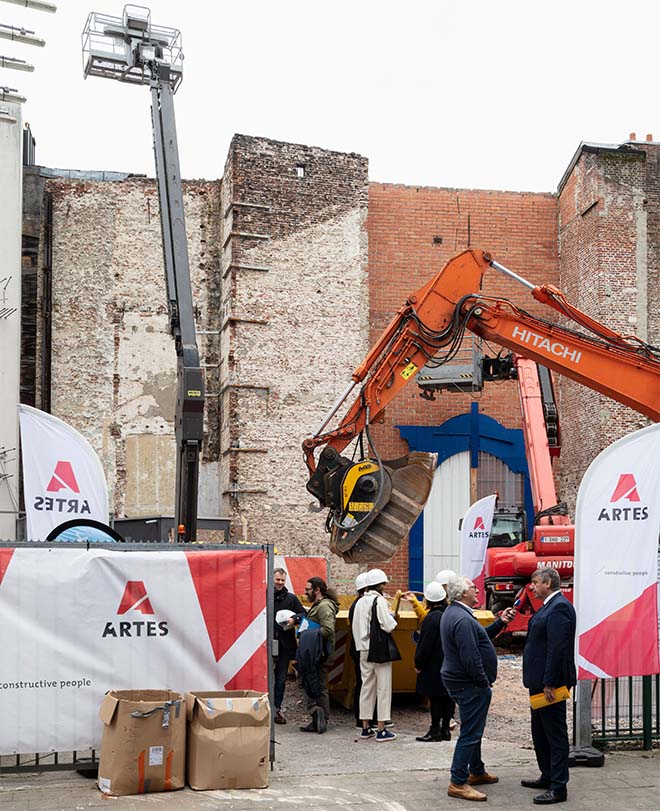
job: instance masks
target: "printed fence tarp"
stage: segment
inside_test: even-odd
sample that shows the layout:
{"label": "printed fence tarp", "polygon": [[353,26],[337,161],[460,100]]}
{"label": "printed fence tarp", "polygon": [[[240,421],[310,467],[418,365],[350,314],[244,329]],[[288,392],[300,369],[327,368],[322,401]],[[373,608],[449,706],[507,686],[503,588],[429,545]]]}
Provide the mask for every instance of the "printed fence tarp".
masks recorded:
{"label": "printed fence tarp", "polygon": [[576,512],[575,573],[575,604],[577,616],[576,657],[579,679],[648,675],[660,672],[658,629],[658,539],[660,527],[660,425],[656,424],[627,435],[604,450],[592,463],[585,474],[578,493]]}
{"label": "printed fence tarp", "polygon": [[285,557],[276,555],[274,558],[274,568],[283,568],[287,573],[287,587],[289,591],[297,595],[304,594],[305,583],[312,577],[316,576],[320,577],[327,582],[328,578],[328,563],[327,559],[322,557],[290,556]]}
{"label": "printed fence tarp", "polygon": [[0,548],[0,649],[3,653],[0,680],[0,754],[82,750],[99,746],[102,728],[97,714],[105,692],[111,689],[167,689],[185,691],[236,689],[268,690],[266,603],[266,552],[261,550],[125,551],[74,548],[67,544],[64,548]]}

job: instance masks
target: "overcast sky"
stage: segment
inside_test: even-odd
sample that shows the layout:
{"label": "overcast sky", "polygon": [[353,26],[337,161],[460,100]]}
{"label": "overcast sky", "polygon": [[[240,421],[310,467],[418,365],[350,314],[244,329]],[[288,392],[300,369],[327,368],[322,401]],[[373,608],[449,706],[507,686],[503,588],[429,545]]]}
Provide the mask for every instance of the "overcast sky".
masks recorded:
{"label": "overcast sky", "polygon": [[[621,143],[634,131],[642,141],[648,132],[660,139],[659,3],[643,0],[627,5],[609,0],[556,0],[551,4],[528,0],[334,0],[324,3],[312,0],[234,0],[147,0],[154,23],[181,29],[185,58],[183,83],[175,98],[182,175],[187,178],[219,178],[232,134],[240,133],[362,154],[369,159],[371,181],[448,187],[554,191],[580,141]],[[82,79],[81,32],[90,10],[121,16],[124,3],[113,0],[59,0],[55,16],[0,1],[0,22],[30,28],[48,41],[43,50],[0,39],[0,54],[34,62],[35,74],[0,69],[0,84],[16,88],[28,98],[23,114],[37,140],[37,163],[54,167],[153,173],[148,89],[99,78]]]}

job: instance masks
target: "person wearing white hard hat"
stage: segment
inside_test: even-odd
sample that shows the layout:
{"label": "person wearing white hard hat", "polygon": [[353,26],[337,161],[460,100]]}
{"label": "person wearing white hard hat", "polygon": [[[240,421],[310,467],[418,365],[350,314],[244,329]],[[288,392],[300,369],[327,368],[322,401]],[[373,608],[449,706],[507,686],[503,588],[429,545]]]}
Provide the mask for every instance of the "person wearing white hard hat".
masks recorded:
{"label": "person wearing white hard hat", "polygon": [[[383,631],[389,635],[396,627],[397,623],[389,610],[389,606],[382,594],[383,588],[388,581],[387,575],[381,569],[371,569],[364,580],[367,586],[363,596],[357,601],[353,618],[352,631],[356,649],[359,653],[362,682],[360,697],[360,718],[362,725],[360,740],[375,738],[376,742],[385,742],[395,740],[397,735],[385,728],[385,719],[390,718],[392,690],[392,661],[384,662],[369,661],[372,615],[375,611],[375,620]],[[371,722],[376,704],[378,715],[377,730],[374,734]]]}
{"label": "person wearing white hard hat", "polygon": [[[409,591],[402,595],[411,605],[415,613],[419,620],[423,620],[428,613],[426,608],[422,602],[417,597],[415,592]],[[458,576],[453,570],[446,569],[440,571],[433,580],[442,585],[446,590],[449,583]]]}
{"label": "person wearing white hard hat", "polygon": [[[351,632],[349,651],[353,663],[355,674],[355,683],[353,699],[353,704],[356,727],[361,731],[362,725],[360,718],[360,709],[359,705],[362,682],[360,663],[360,657],[355,645],[353,635]],[[352,627],[356,604],[363,596],[368,586],[368,572],[363,572],[358,574],[355,580],[355,588],[358,595],[349,608],[348,617],[349,626]]]}
{"label": "person wearing white hard hat", "polygon": [[445,588],[438,581],[431,581],[423,591],[428,612],[422,623],[414,661],[417,676],[416,693],[428,698],[430,706],[431,724],[427,733],[415,739],[420,742],[435,742],[451,740],[450,725],[454,711],[454,703],[443,684],[440,673],[444,657],[440,633],[440,625],[443,613],[447,605]]}

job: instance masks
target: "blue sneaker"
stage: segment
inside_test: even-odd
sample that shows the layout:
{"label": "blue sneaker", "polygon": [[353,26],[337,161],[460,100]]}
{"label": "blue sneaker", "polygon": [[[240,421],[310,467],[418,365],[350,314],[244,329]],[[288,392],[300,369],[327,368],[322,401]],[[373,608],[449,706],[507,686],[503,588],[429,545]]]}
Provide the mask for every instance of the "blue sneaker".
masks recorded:
{"label": "blue sneaker", "polygon": [[366,729],[363,728],[359,737],[360,740],[367,740],[373,738],[376,734],[373,728],[370,727]]}
{"label": "blue sneaker", "polygon": [[379,742],[391,741],[397,738],[397,734],[393,733],[386,729],[376,732],[376,741]]}

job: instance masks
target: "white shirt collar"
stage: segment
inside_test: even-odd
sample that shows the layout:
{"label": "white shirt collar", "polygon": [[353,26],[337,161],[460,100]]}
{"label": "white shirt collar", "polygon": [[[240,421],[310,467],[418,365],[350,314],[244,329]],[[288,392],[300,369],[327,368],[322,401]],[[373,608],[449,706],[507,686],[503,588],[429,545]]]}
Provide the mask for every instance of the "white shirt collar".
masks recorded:
{"label": "white shirt collar", "polygon": [[457,605],[459,605],[473,616],[474,616],[474,611],[470,606],[469,608],[466,604],[462,602],[457,600],[458,601],[455,601]]}
{"label": "white shirt collar", "polygon": [[549,594],[545,599],[542,605],[546,605],[552,598],[561,593],[561,589],[558,590]]}

